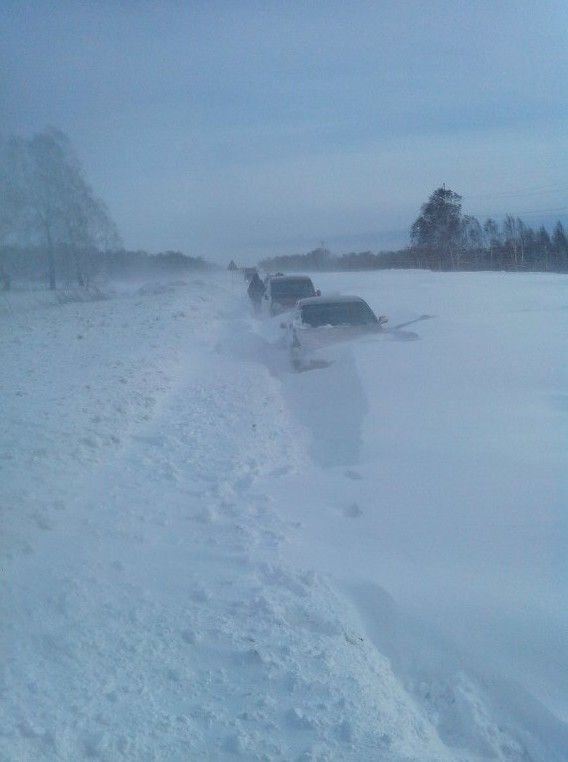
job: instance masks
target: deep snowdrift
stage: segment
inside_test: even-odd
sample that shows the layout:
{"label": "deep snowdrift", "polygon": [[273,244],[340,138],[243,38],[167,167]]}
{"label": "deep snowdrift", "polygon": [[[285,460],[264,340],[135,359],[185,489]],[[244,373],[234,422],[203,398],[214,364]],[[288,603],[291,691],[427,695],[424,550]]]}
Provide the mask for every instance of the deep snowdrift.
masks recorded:
{"label": "deep snowdrift", "polygon": [[390,319],[390,330],[380,337],[330,349],[326,368],[294,374],[279,340],[279,320],[257,320],[249,313],[242,282],[225,278],[122,287],[105,301],[57,304],[44,294],[13,293],[0,302],[2,436],[0,447],[2,554],[0,757],[7,759],[313,759],[386,760],[567,759],[565,628],[566,366],[568,308],[564,275],[387,273],[324,276],[318,287],[360,294]]}

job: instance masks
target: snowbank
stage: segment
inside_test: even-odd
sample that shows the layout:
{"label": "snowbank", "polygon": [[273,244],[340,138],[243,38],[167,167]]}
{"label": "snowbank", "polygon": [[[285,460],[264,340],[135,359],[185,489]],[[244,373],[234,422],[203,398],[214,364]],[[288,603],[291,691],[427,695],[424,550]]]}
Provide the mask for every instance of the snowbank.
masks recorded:
{"label": "snowbank", "polygon": [[564,276],[394,273],[323,277],[320,286],[359,293],[390,318],[391,332],[380,339],[331,349],[331,365],[295,374],[281,345],[277,321],[258,321],[250,314],[241,283],[223,279],[115,287],[113,298],[96,302],[37,305],[37,294],[13,298],[0,323],[3,436],[0,449],[3,543],[0,756],[7,759],[128,759],[563,760],[568,754],[561,675],[568,662],[561,637],[566,580],[562,578],[564,428],[566,379],[560,353],[567,348]]}

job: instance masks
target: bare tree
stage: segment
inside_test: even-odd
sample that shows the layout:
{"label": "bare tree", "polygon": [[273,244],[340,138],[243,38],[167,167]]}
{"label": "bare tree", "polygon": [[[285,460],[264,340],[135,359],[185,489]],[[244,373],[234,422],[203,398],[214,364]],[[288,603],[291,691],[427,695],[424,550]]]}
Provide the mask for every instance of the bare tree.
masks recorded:
{"label": "bare tree", "polygon": [[489,217],[483,225],[483,230],[485,242],[485,246],[489,251],[490,268],[493,269],[495,265],[495,253],[499,246],[500,241],[499,238],[499,229],[495,220]]}
{"label": "bare tree", "polygon": [[0,215],[0,234],[5,224],[17,238],[37,242],[46,253],[49,288],[56,289],[56,252],[62,252],[73,268],[78,284],[86,285],[85,256],[89,251],[119,246],[119,236],[104,203],[96,197],[86,181],[81,165],[67,137],[60,131],[50,128],[28,140],[14,139],[3,143],[0,176],[0,183],[11,189],[12,207],[3,205]]}
{"label": "bare tree", "polygon": [[[5,139],[0,137],[0,248],[17,240],[19,230],[22,225],[26,206],[24,183],[25,145],[23,141],[15,138]],[[10,286],[10,275],[0,261],[0,279],[6,291]]]}
{"label": "bare tree", "polygon": [[65,186],[62,190],[62,242],[74,268],[74,272],[78,285],[86,286],[89,275],[87,270],[88,254],[93,251],[113,249],[119,246],[120,240],[115,226],[104,203],[94,195],[91,188],[85,181],[78,167],[75,172],[69,172]]}

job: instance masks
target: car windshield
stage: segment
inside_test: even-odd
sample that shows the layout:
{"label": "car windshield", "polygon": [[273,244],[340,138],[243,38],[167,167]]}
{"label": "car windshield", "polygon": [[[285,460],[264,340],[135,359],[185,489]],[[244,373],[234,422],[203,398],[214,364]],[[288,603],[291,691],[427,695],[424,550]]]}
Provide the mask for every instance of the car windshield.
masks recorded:
{"label": "car windshield", "polygon": [[273,297],[277,299],[281,297],[288,298],[293,297],[297,299],[315,296],[315,291],[312,282],[309,278],[287,279],[276,279],[271,282],[271,293]]}
{"label": "car windshield", "polygon": [[371,323],[376,323],[376,318],[373,312],[365,302],[359,301],[351,302],[321,303],[302,306],[302,321],[306,324],[312,327],[317,327],[327,325],[337,326],[340,325],[363,325]]}

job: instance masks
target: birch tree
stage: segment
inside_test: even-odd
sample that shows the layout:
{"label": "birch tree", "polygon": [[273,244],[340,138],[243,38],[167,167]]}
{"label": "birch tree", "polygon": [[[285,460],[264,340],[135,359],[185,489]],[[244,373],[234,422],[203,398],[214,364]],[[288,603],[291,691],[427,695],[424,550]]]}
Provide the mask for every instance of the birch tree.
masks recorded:
{"label": "birch tree", "polygon": [[86,253],[98,249],[116,248],[119,244],[119,236],[105,205],[93,192],[86,180],[82,167],[67,137],[60,131],[50,128],[28,140],[16,139],[4,142],[1,154],[0,190],[9,189],[6,199],[13,199],[2,204],[0,212],[0,234],[5,226],[14,237],[21,241],[36,243],[45,251],[49,289],[56,289],[56,275],[57,253],[64,255],[79,285],[85,285],[86,275],[84,262]]}

